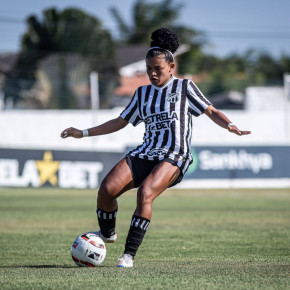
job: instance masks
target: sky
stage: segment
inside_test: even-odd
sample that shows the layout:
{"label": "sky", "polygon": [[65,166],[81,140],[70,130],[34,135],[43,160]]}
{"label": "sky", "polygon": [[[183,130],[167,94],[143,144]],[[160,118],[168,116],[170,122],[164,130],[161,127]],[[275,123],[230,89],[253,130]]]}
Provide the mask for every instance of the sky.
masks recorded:
{"label": "sky", "polygon": [[[174,5],[182,2],[183,6],[180,11],[180,17],[176,19],[176,23],[190,27],[204,33],[208,44],[204,48],[205,51],[219,57],[224,57],[233,53],[243,54],[249,49],[254,49],[260,52],[266,52],[278,58],[283,54],[290,56],[290,0],[199,0],[173,0]],[[7,1],[1,0],[0,8],[0,53],[9,52],[17,52],[20,47],[21,35],[25,32],[26,28],[25,19],[32,14],[41,17],[43,10],[48,8],[55,7],[60,10],[70,7],[74,7],[79,8],[101,20],[104,27],[110,31],[113,35],[117,35],[117,25],[110,12],[110,7],[114,6],[130,24],[132,21],[132,10],[135,0],[31,0],[11,0]],[[160,2],[160,0],[145,0],[149,3],[156,2]]]}

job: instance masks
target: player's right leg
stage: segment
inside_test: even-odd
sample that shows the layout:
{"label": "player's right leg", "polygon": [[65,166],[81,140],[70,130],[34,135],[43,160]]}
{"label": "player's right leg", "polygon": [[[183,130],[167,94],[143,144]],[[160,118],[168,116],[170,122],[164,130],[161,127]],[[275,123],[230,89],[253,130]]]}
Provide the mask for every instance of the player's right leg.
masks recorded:
{"label": "player's right leg", "polygon": [[118,208],[117,199],[121,194],[133,188],[134,184],[132,174],[130,169],[125,158],[118,162],[115,166],[107,175],[101,183],[98,193],[97,204],[97,212],[100,231],[96,233],[106,242],[110,243],[114,242],[117,238],[117,234],[115,232],[116,220],[116,216]]}

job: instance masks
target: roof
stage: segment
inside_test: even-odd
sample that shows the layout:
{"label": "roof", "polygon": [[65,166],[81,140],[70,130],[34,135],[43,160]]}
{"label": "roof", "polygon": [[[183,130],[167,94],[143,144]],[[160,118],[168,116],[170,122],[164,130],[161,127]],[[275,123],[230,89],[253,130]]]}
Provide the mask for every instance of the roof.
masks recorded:
{"label": "roof", "polygon": [[120,85],[117,89],[116,87],[115,94],[117,96],[133,96],[134,93],[137,88],[141,86],[150,84],[147,74],[137,74],[130,77],[123,76],[121,79],[121,87]]}
{"label": "roof", "polygon": [[144,60],[146,54],[148,50],[148,46],[146,45],[121,45],[123,46],[118,46],[116,49],[116,58],[118,67],[123,67],[141,60]]}

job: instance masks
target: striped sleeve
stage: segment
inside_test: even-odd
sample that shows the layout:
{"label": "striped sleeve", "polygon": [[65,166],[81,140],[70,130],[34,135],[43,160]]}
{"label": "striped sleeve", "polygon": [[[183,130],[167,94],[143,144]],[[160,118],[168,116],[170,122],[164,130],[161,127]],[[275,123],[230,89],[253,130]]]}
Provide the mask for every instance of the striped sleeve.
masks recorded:
{"label": "striped sleeve", "polygon": [[196,117],[202,114],[211,103],[202,93],[195,84],[191,81],[190,80],[188,85],[187,92],[187,97],[189,105],[189,112]]}
{"label": "striped sleeve", "polygon": [[136,90],[134,95],[127,107],[126,107],[120,115],[122,118],[130,123],[134,126],[136,126],[143,121],[140,115],[140,112],[138,102],[138,97],[141,93],[141,88],[137,89],[139,90]]}

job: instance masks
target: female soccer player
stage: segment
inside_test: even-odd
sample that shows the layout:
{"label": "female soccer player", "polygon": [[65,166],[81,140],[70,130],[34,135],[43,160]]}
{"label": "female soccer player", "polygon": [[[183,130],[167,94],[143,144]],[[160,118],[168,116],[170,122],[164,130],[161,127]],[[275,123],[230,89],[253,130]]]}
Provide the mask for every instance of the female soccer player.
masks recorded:
{"label": "female soccer player", "polygon": [[192,116],[196,117],[204,113],[218,125],[239,136],[250,134],[250,131],[241,131],[221,112],[215,108],[203,95],[191,80],[177,78],[172,75],[175,67],[173,54],[179,46],[178,39],[175,33],[166,28],[161,28],[154,31],[151,36],[151,46],[146,55],[146,62],[147,72],[151,85],[142,86],[137,89],[130,103],[118,117],[93,128],[82,130],[70,127],[64,130],[61,134],[62,138],[72,137],[77,138],[107,134],[115,132],[125,127],[130,123],[135,126],[143,122],[145,123],[145,134],[142,144],[129,152],[108,174],[101,183],[98,193],[97,204],[97,213],[100,230],[97,234],[107,243],[112,243],[118,238],[115,232],[116,216],[118,208],[117,199],[123,193],[133,188],[138,188],[137,195],[137,205],[131,221],[123,255],[119,258],[118,267],[133,267],[134,258],[148,228],[151,218],[153,201],[166,189],[180,182],[192,161],[191,146]]}

